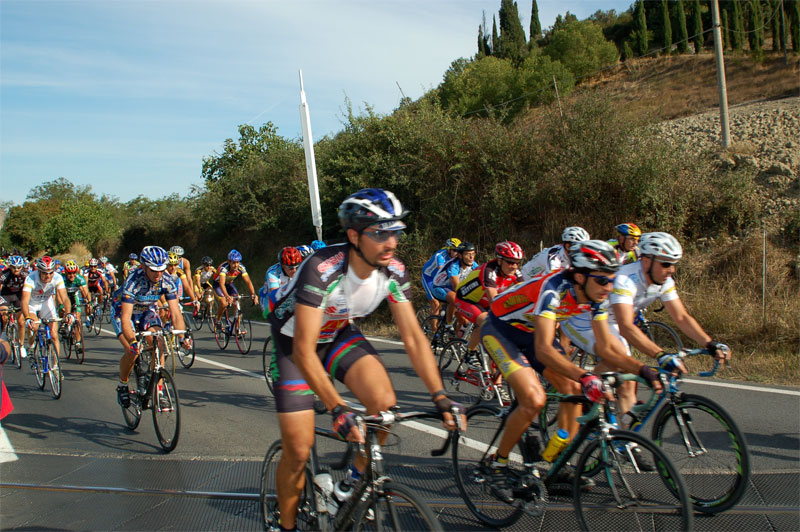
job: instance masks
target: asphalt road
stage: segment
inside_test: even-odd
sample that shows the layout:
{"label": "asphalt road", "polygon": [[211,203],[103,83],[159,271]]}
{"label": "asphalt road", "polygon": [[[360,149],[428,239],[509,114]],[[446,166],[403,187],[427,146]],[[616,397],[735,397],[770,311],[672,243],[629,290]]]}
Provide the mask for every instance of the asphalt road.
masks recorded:
{"label": "asphalt road", "polygon": [[[261,371],[261,349],[269,328],[254,323],[254,340],[250,354],[240,354],[233,343],[223,352],[206,329],[197,333],[197,359],[192,369],[177,368],[175,378],[180,395],[182,419],[180,440],[174,452],[165,455],[158,444],[148,410],[136,432],[126,429],[115,394],[121,348],[107,324],[99,337],[89,337],[85,364],[63,361],[64,377],[62,399],[53,400],[48,388],[40,392],[28,365],[4,368],[4,378],[16,409],[1,423],[5,434],[0,434],[0,525],[1,529],[261,529],[253,496],[258,490],[258,464],[272,441],[279,437],[273,399],[267,390]],[[785,509],[769,518],[740,515],[734,522],[719,516],[699,529],[800,529],[800,517],[784,510],[797,505],[800,474],[800,392],[796,388],[753,386],[721,380],[705,382],[690,378],[681,389],[710,397],[725,406],[738,423],[749,444],[754,472],[769,480],[764,488],[752,489],[743,503],[779,506]],[[481,528],[460,505],[448,458],[432,459],[427,451],[442,444],[440,428],[431,425],[397,428],[399,439],[387,452],[389,463],[431,500],[451,501],[440,516],[449,529]],[[397,342],[374,340],[391,374],[401,407],[430,407],[428,396]],[[336,443],[319,446],[333,457],[339,448]],[[327,426],[327,415],[318,419]]]}

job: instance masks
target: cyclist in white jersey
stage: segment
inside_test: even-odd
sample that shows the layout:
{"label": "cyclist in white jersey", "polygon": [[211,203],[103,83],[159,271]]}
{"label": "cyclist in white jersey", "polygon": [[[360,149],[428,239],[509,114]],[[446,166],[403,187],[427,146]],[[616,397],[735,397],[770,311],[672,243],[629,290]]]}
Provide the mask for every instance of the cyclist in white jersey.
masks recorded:
{"label": "cyclist in white jersey", "polygon": [[[70,299],[67,294],[65,284],[62,276],[56,272],[57,264],[48,256],[43,256],[36,261],[36,271],[27,276],[23,287],[21,298],[21,306],[22,312],[26,319],[27,328],[31,330],[32,334],[31,341],[35,338],[39,323],[36,319],[37,315],[42,319],[57,319],[58,315],[54,301],[54,295],[66,310],[68,323],[74,320]],[[58,324],[54,322],[49,325],[56,352],[60,355],[60,342],[56,341]],[[24,346],[24,337],[20,341]]]}
{"label": "cyclist in white jersey", "polygon": [[580,227],[573,226],[565,228],[562,234],[562,243],[543,250],[533,256],[530,261],[523,265],[520,270],[524,281],[527,281],[533,278],[551,273],[556,270],[565,269],[570,266],[568,253],[571,245],[581,241],[589,240],[590,236],[587,231]]}
{"label": "cyclist in white jersey", "polygon": [[[675,238],[667,233],[655,232],[642,235],[639,245],[641,253],[640,261],[624,265],[618,272],[610,299],[613,312],[609,313],[609,323],[612,333],[618,337],[629,355],[631,345],[640,352],[656,359],[661,367],[668,370],[685,373],[686,369],[681,361],[653,342],[635,323],[635,315],[656,300],[660,300],[678,328],[693,340],[715,352],[715,359],[730,360],[731,351],[727,345],[714,341],[688,312],[679,298],[673,278],[677,261],[682,257],[682,248]],[[583,314],[569,319],[562,327],[573,342],[588,352],[594,352],[594,340],[589,316]],[[627,412],[636,400],[634,383],[627,383],[618,389],[620,411]],[[596,371],[612,371],[617,368],[609,367],[601,361]]]}

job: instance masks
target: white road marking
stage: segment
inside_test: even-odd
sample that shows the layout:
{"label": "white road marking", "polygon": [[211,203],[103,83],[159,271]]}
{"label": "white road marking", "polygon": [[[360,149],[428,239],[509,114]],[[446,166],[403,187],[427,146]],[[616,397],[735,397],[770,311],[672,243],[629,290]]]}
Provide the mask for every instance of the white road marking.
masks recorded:
{"label": "white road marking", "polygon": [[18,460],[18,457],[13,446],[7,436],[5,431],[0,424],[0,463],[12,462]]}

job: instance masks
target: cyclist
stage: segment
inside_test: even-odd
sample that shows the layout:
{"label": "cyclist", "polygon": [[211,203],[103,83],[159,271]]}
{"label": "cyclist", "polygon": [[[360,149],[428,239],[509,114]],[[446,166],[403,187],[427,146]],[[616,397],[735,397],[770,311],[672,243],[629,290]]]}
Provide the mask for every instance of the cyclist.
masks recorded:
{"label": "cyclist", "polygon": [[[56,272],[56,263],[48,256],[42,256],[36,262],[36,271],[27,276],[21,294],[21,304],[22,312],[26,319],[26,326],[31,332],[32,338],[28,345],[31,345],[40,324],[36,320],[37,315],[42,319],[54,319],[58,317],[54,301],[54,296],[64,305],[66,312],[66,320],[68,324],[75,320],[71,312],[71,303],[65,289],[63,277]],[[54,346],[57,354],[60,355],[60,344],[57,340],[57,333],[58,325],[56,321],[49,325]],[[22,339],[20,345],[24,345]]]}
{"label": "cyclist", "polygon": [[294,276],[298,268],[303,261],[300,251],[294,247],[284,247],[278,254],[278,262],[269,268],[266,273],[264,285],[259,291],[259,298],[264,319],[271,312],[274,302],[274,296],[277,290],[288,283],[290,279]]}
{"label": "cyclist", "polygon": [[[192,283],[188,276],[180,266],[180,257],[171,250],[168,254],[168,260],[165,275],[171,277],[178,291],[178,299],[179,303],[184,299],[184,295],[188,297],[194,307],[198,307],[198,299],[194,291]],[[164,321],[169,321],[169,314],[165,312],[163,316]]]}
{"label": "cyclist", "polygon": [[[399,330],[412,364],[444,417],[447,428],[456,427],[451,412],[452,401],[446,395],[427,340],[417,322],[411,300],[410,284],[406,266],[393,256],[405,225],[401,220],[407,213],[392,192],[372,188],[361,190],[347,197],[339,207],[339,220],[347,236],[347,243],[329,246],[316,252],[303,266],[286,286],[279,290],[275,310],[268,316],[276,349],[274,377],[276,402],[284,450],[277,472],[277,491],[281,530],[294,529],[297,505],[304,481],[304,468],[314,441],[313,393],[317,394],[325,406],[333,415],[333,428],[343,440],[363,441],[356,425],[356,417],[334,387],[331,377],[343,382],[366,408],[369,415],[394,407],[396,401],[390,378],[375,349],[355,326],[353,319],[371,314],[384,299],[388,300],[393,319]],[[366,461],[359,456],[348,474],[348,479],[357,478]]]}
{"label": "cyclist", "polygon": [[[101,303],[104,295],[105,291],[110,289],[102,270],[99,269],[100,261],[96,258],[91,258],[88,262],[88,270],[86,270],[84,276],[87,282],[88,288],[91,295],[97,294],[98,299]],[[94,304],[95,300],[91,302]]]}
{"label": "cyclist", "polygon": [[213,290],[213,278],[217,271],[213,264],[213,259],[207,255],[201,258],[201,266],[196,269],[193,277],[195,294],[202,295],[207,290]]}
{"label": "cyclist", "polygon": [[[447,323],[450,323],[455,313],[455,306],[454,304],[456,296],[455,290],[459,283],[472,271],[477,269],[478,265],[475,260],[476,252],[475,246],[470,242],[462,242],[456,249],[456,257],[449,260],[445,263],[433,279],[433,295],[441,302],[445,302],[447,306],[445,317]],[[463,323],[463,318],[459,317],[459,323]]]}
{"label": "cyclist", "polygon": [[642,234],[641,230],[636,224],[630,223],[623,223],[615,227],[619,235],[616,239],[607,240],[616,250],[623,265],[633,262],[635,262],[639,259],[640,251],[638,246],[640,238]]}
{"label": "cyclist", "polygon": [[300,245],[295,248],[300,252],[303,261],[315,251],[309,246],[307,245]]}
{"label": "cyclist", "polygon": [[479,359],[476,351],[480,338],[479,330],[488,313],[490,303],[498,294],[522,280],[518,268],[523,256],[523,250],[518,244],[508,241],[497,243],[495,250],[496,258],[482,265],[478,269],[471,272],[458,285],[455,291],[456,295],[454,303],[458,311],[469,321],[476,324],[478,328],[478,333],[471,336],[468,343],[468,361],[474,365]]}
{"label": "cyclist", "polygon": [[99,260],[99,269],[104,272],[105,279],[106,279],[109,292],[114,290],[117,285],[117,281],[116,277],[117,269],[111,264],[109,260],[106,256],[102,256]]}
{"label": "cyclist", "polygon": [[564,269],[569,267],[569,251],[572,245],[578,242],[590,239],[589,233],[584,229],[576,226],[571,226],[563,230],[561,239],[562,243],[543,250],[533,256],[529,262],[522,266],[521,273],[524,280],[527,281],[535,277],[548,274],[559,269]]}
{"label": "cyclist", "polygon": [[[673,276],[677,262],[682,256],[682,247],[671,234],[660,232],[642,234],[640,243],[641,257],[638,262],[625,265],[619,270],[610,299],[612,311],[609,315],[610,331],[619,338],[623,355],[629,355],[631,346],[646,355],[655,358],[662,369],[685,373],[686,369],[682,362],[671,353],[667,353],[647,336],[635,323],[635,316],[657,299],[661,301],[675,324],[689,337],[715,353],[715,359],[729,360],[732,352],[727,345],[714,341],[688,312],[678,296]],[[565,324],[564,329],[575,344],[588,352],[594,352],[595,339],[586,315],[573,317]],[[626,383],[617,390],[619,412],[628,412],[636,401],[634,383]],[[596,368],[597,372],[617,370],[613,362],[602,359]]]}
{"label": "cyclist", "polygon": [[[79,269],[78,265],[75,261],[71,260],[66,262],[65,267],[65,276],[64,283],[67,294],[71,302],[73,313],[78,323],[81,324],[81,314],[83,310],[83,304],[89,300],[89,293],[86,281],[79,273]],[[83,353],[84,349],[82,341],[82,328],[78,326],[74,328],[76,339],[75,348],[78,353]]]}
{"label": "cyclist", "polygon": [[220,264],[217,272],[214,277],[213,287],[218,298],[219,303],[215,319],[215,323],[219,322],[224,311],[234,301],[232,296],[238,295],[238,291],[234,285],[235,278],[241,277],[248,287],[253,304],[257,302],[255,291],[246,269],[241,263],[242,257],[241,253],[234,249],[227,256],[228,260]]}
{"label": "cyclist", "polygon": [[430,259],[422,266],[422,284],[429,302],[431,315],[438,315],[440,308],[440,301],[433,294],[433,279],[448,260],[455,258],[457,254],[456,250],[461,243],[460,239],[452,237],[446,241],[444,246],[432,255]]}
{"label": "cyclist", "polygon": [[[119,404],[126,408],[130,405],[130,397],[128,379],[141,348],[134,332],[160,329],[163,325],[154,307],[161,297],[165,298],[171,312],[173,323],[177,329],[186,329],[178,300],[176,285],[171,277],[164,275],[167,266],[168,254],[163,248],[156,246],[146,246],[140,254],[141,267],[133,272],[126,280],[121,290],[118,316],[114,321],[116,333],[125,350],[120,362],[120,377],[117,389],[117,396]],[[191,349],[191,338],[178,335],[186,349]],[[161,353],[163,365],[164,352]]]}
{"label": "cyclist", "polygon": [[311,247],[313,251],[316,251],[325,247],[326,247],[326,245],[324,241],[318,240],[314,240],[310,243],[310,247]]}
{"label": "cyclist", "polygon": [[[570,268],[539,277],[507,289],[492,302],[489,315],[481,330],[481,341],[514,391],[518,403],[510,415],[495,455],[488,458],[482,465],[489,477],[491,490],[499,498],[507,502],[513,502],[509,479],[508,456],[528,426],[538,416],[546,401],[545,392],[535,372],[539,372],[562,393],[575,394],[582,392],[589,400],[596,401],[613,397],[604,387],[600,378],[570,363],[556,337],[556,323],[575,315],[590,311],[598,350],[625,370],[639,374],[650,382],[658,383],[658,375],[654,370],[629,357],[619,356],[611,345],[617,341],[608,328],[608,298],[619,263],[614,249],[604,241],[588,240],[572,246],[569,252]],[[563,403],[558,416],[558,425],[574,436],[578,428],[576,419],[581,406]],[[575,472],[566,470],[563,478],[553,480],[557,484],[571,483]]]}
{"label": "cyclist", "polygon": [[123,282],[127,277],[129,273],[139,267],[138,255],[135,253],[130,253],[129,256],[128,261],[124,262],[122,268],[122,278]]}
{"label": "cyclist", "polygon": [[185,272],[191,272],[191,265],[189,260],[184,257],[185,252],[183,248],[180,246],[175,245],[170,248],[170,252],[175,253],[179,257],[180,261],[179,267]]}
{"label": "cyclist", "polygon": [[24,341],[25,335],[24,316],[21,310],[21,294],[28,272],[25,268],[25,260],[19,255],[11,255],[7,261],[7,269],[0,274],[0,296],[2,296],[8,306],[12,305],[19,309],[16,314],[16,319],[18,334],[20,345],[20,354],[21,358],[27,357],[27,352]]}

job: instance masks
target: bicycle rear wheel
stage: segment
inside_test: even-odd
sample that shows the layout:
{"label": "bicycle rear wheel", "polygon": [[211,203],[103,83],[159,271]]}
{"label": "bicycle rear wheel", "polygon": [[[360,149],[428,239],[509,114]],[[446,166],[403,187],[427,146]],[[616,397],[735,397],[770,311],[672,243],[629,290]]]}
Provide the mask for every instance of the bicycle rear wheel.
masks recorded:
{"label": "bicycle rear wheel", "polygon": [[271,366],[273,358],[274,350],[272,344],[272,337],[271,335],[267,337],[264,346],[262,356],[262,363],[263,371],[267,386],[270,394],[274,394],[273,389],[273,375]]}
{"label": "bicycle rear wheel", "polygon": [[58,399],[61,397],[63,376],[59,362],[59,358],[54,345],[48,345],[48,366],[49,370],[48,373],[51,389],[54,399]]}
{"label": "bicycle rear wheel", "polygon": [[[282,456],[282,440],[277,440],[270,447],[262,464],[260,494],[260,505],[262,520],[266,530],[277,528],[279,515],[277,500],[277,468]],[[320,524],[314,506],[315,500],[313,489],[313,481],[307,467],[305,485],[300,495],[296,519],[296,526],[298,530],[321,530]]]}
{"label": "bicycle rear wheel", "polygon": [[743,435],[731,417],[720,405],[702,396],[684,394],[676,405],[667,403],[658,411],[653,425],[651,438],[672,460],[680,472],[687,486],[693,506],[699,512],[714,514],[728,509],[737,504],[743,495],[749,482],[750,468],[749,452]]}
{"label": "bicycle rear wheel", "polygon": [[242,354],[247,354],[250,350],[252,342],[252,328],[250,319],[241,314],[240,313],[238,326],[235,330],[235,335],[234,337],[237,347]]}
{"label": "bicycle rear wheel", "polygon": [[[190,349],[185,349],[180,341],[176,341],[175,349],[179,360],[181,364],[185,368],[190,368],[193,364],[195,360],[196,350],[194,341],[193,340]],[[187,337],[192,338],[191,332],[187,332]]]}
{"label": "bicycle rear wheel", "polygon": [[178,393],[172,377],[166,369],[161,368],[155,376],[156,382],[152,386],[151,406],[156,434],[164,451],[168,453],[175,449],[180,435],[180,409]]}
{"label": "bicycle rear wheel", "polygon": [[216,342],[221,350],[225,350],[230,340],[230,324],[226,313],[223,315],[218,324],[215,324],[214,329],[214,334]]}
{"label": "bicycle rear wheel", "polygon": [[443,374],[445,370],[452,366],[453,371],[457,371],[464,360],[467,350],[467,341],[462,339],[454,339],[447,343],[438,355],[438,362],[440,374]]}
{"label": "bicycle rear wheel", "polygon": [[216,308],[214,303],[206,307],[203,314],[203,318],[206,323],[209,332],[214,333],[214,318],[216,314]]}
{"label": "bicycle rear wheel", "polygon": [[[473,515],[486,524],[495,527],[505,527],[519,520],[523,512],[522,508],[513,506],[500,500],[492,493],[489,483],[480,466],[481,460],[495,452],[500,439],[500,430],[503,423],[502,410],[494,406],[478,405],[467,409],[468,431],[465,435],[454,436],[452,458],[458,489],[468,508]],[[522,462],[521,454],[513,452],[509,458],[518,465]]]}
{"label": "bicycle rear wheel", "polygon": [[93,321],[92,328],[95,336],[99,336],[101,330],[102,322],[102,316],[103,318],[102,311],[99,307],[95,311],[95,315]]}
{"label": "bicycle rear wheel", "polygon": [[[598,461],[600,472],[594,477],[595,485],[591,490],[581,490],[577,482],[573,484],[574,505],[582,530],[671,531],[684,531],[692,529],[693,511],[686,487],[677,469],[664,452],[647,438],[629,431],[612,430],[608,438],[599,438],[589,442],[580,457],[575,471],[583,471],[589,461]],[[637,466],[642,457],[655,465],[656,472],[646,472]]]}
{"label": "bicycle rear wheel", "polygon": [[665,323],[657,321],[651,321],[647,323],[647,336],[667,353],[675,353],[679,352],[683,349],[683,345],[679,335],[674,329]]}
{"label": "bicycle rear wheel", "polygon": [[425,500],[410,487],[390,481],[381,484],[377,493],[372,494],[357,510],[354,522],[354,530],[361,531],[439,531],[444,530]]}
{"label": "bicycle rear wheel", "polygon": [[38,341],[34,344],[33,354],[28,355],[33,357],[32,362],[35,377],[38,387],[42,390],[44,389],[46,380],[43,370],[43,358],[47,356],[45,347],[45,353],[41,353],[41,347]]}
{"label": "bicycle rear wheel", "polygon": [[[130,405],[127,408],[120,405],[126,425],[130,430],[134,430],[138,427],[142,414],[142,410],[140,398],[137,392],[138,375],[138,371],[134,371],[132,374],[132,378],[129,382]],[[132,384],[133,389],[130,388]]]}
{"label": "bicycle rear wheel", "polygon": [[191,313],[185,313],[185,315],[188,315],[190,319],[189,321],[186,321],[187,325],[190,323],[194,330],[201,330],[203,323],[203,317],[199,309],[193,309]]}

